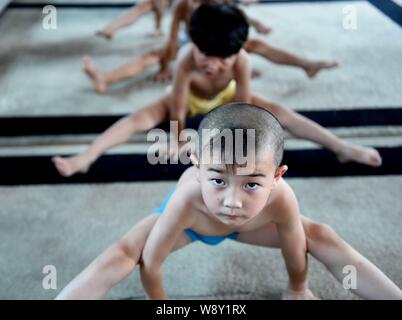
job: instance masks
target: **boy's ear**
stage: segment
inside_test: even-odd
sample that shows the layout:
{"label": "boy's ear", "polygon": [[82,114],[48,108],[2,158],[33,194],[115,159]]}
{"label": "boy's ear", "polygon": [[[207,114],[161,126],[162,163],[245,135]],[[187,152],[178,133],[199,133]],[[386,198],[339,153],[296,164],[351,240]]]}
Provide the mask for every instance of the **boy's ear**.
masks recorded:
{"label": "boy's ear", "polygon": [[192,163],[196,168],[196,179],[199,183],[200,181],[200,166],[198,158],[196,155],[192,153],[190,156],[190,159]]}
{"label": "boy's ear", "polygon": [[275,187],[284,174],[286,173],[288,169],[287,165],[283,165],[279,167],[276,170],[274,177],[273,187]]}
{"label": "boy's ear", "polygon": [[190,159],[192,163],[192,164],[198,168],[199,168],[199,161],[197,156],[193,153],[190,155]]}

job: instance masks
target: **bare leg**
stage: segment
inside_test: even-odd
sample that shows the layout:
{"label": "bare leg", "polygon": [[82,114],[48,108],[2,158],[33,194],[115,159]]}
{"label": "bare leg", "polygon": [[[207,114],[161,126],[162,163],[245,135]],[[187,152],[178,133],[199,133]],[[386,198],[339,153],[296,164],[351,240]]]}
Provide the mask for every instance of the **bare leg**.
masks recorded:
{"label": "bare leg", "polygon": [[[306,233],[308,252],[319,261],[324,264],[341,284],[345,276],[342,271],[345,266],[351,265],[357,268],[357,288],[352,291],[359,296],[366,299],[402,299],[402,292],[385,274],[342,239],[336,232],[326,225],[317,223],[303,216],[302,217],[303,226]],[[279,240],[277,230],[275,224],[268,224],[268,225],[256,231],[252,232],[240,233],[237,240],[241,242],[262,246],[279,248]]]}
{"label": "bare leg", "polygon": [[[109,247],[100,255],[85,269],[64,288],[55,299],[86,299],[90,300],[103,298],[110,289],[116,284],[128,276],[133,270],[136,265],[140,263],[141,255],[143,249],[147,238],[159,215],[149,215],[137,224],[119,241]],[[176,250],[191,242],[184,232],[173,250]]]}
{"label": "bare leg", "polygon": [[320,125],[289,109],[260,97],[253,95],[252,98],[252,103],[265,109],[273,113],[278,119],[285,129],[286,129],[293,135],[300,138],[309,140],[319,144],[335,153],[339,161],[343,163],[348,162],[357,162],[366,165],[377,167],[381,165],[382,161],[380,154],[375,149],[352,144],[345,142]]}
{"label": "bare leg", "polygon": [[90,57],[84,57],[83,62],[83,69],[88,76],[89,76],[95,87],[96,92],[101,93],[106,92],[108,85],[120,81],[133,77],[139,74],[149,67],[158,63],[160,58],[161,52],[160,50],[154,50],[134,59],[130,62],[110,72],[103,72],[97,69],[94,65]]}
{"label": "bare leg", "polygon": [[303,68],[309,78],[314,78],[321,70],[334,68],[338,66],[338,63],[334,61],[315,61],[302,58],[290,53],[280,49],[275,48],[260,40],[256,39],[251,39],[246,42],[244,47],[247,52],[254,53],[260,55],[265,58],[275,63],[285,65],[293,66]]}
{"label": "bare leg", "polygon": [[302,221],[308,237],[308,250],[318,261],[322,262],[338,281],[342,283],[345,277],[343,271],[345,266],[352,266],[356,268],[357,280],[357,288],[352,291],[364,299],[402,299],[402,291],[377,267],[353,248],[338,235],[333,229],[326,225],[320,224],[306,218]]}
{"label": "bare leg", "polygon": [[167,6],[168,6],[168,2],[165,0],[151,0],[152,4],[152,7],[155,14],[155,31],[154,36],[162,36],[163,32],[161,26],[162,19]]}
{"label": "bare leg", "polygon": [[150,0],[147,0],[135,6],[134,6],[117,19],[100,31],[96,32],[96,34],[103,37],[107,39],[111,39],[116,31],[131,24],[135,23],[138,19],[152,10],[152,4]]}
{"label": "bare leg", "polygon": [[160,123],[168,119],[169,111],[169,95],[167,95],[139,111],[125,117],[118,121],[101,135],[91,144],[87,150],[75,156],[64,158],[58,156],[51,158],[58,171],[63,176],[68,177],[78,172],[85,173],[93,162],[97,160],[101,155],[109,149],[124,142],[128,141],[130,137],[136,133],[145,131],[153,128]]}
{"label": "bare leg", "polygon": [[249,23],[258,33],[267,35],[271,33],[272,32],[272,28],[269,27],[264,24],[258,20],[253,18],[248,17],[248,21]]}
{"label": "bare leg", "polygon": [[89,77],[93,83],[95,88],[96,92],[101,93],[103,93],[107,91],[106,73],[103,72],[97,69],[94,65],[92,60],[89,56],[85,56],[83,59],[83,69],[84,71]]}

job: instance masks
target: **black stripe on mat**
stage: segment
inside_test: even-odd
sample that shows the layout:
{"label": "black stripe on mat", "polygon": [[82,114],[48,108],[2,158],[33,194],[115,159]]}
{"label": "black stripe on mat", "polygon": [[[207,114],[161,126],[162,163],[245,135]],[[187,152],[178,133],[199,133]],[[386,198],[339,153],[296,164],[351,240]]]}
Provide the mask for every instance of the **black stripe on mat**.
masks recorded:
{"label": "black stripe on mat", "polygon": [[390,0],[368,0],[371,4],[377,8],[394,21],[401,26],[402,26],[402,7],[401,7],[394,2]]}
{"label": "black stripe on mat", "polygon": [[[156,181],[177,180],[187,166],[181,165],[153,165],[149,164],[145,155],[136,155],[123,154],[119,155],[107,155],[102,157],[93,165],[88,173],[84,175],[78,175],[68,178],[64,178],[59,175],[53,165],[50,156],[18,157],[0,157],[0,185],[7,186],[17,185],[62,184],[101,183],[124,182]],[[378,149],[383,159],[383,165],[377,169],[353,163],[343,164],[339,163],[333,154],[325,150],[291,150],[285,152],[283,163],[289,165],[289,170],[285,176],[290,178],[301,177],[328,177],[351,176],[369,176],[398,175],[402,174],[402,166],[400,165],[402,157],[402,147]]]}
{"label": "black stripe on mat", "polygon": [[[101,115],[97,116],[58,116],[36,117],[4,117],[0,118],[0,137],[29,136],[72,134],[82,134],[101,133],[109,127],[124,115],[114,115],[112,116]],[[402,125],[402,108],[386,108],[382,109],[367,109],[345,110],[317,111],[300,111],[300,113],[325,127],[349,127],[372,126],[379,126]],[[187,119],[187,127],[197,129],[202,117],[201,115],[196,117]],[[166,122],[159,127],[168,131],[169,126]]]}

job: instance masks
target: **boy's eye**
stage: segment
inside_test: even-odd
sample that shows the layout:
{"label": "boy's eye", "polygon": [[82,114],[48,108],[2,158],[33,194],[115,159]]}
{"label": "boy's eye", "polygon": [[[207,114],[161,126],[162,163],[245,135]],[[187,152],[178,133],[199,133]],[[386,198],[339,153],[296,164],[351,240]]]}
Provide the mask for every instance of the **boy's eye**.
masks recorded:
{"label": "boy's eye", "polygon": [[247,183],[245,187],[246,187],[246,189],[250,190],[254,190],[258,188],[259,185],[256,183]]}
{"label": "boy's eye", "polygon": [[225,184],[225,182],[221,179],[211,179],[211,181],[212,181],[214,185],[220,186],[224,186]]}

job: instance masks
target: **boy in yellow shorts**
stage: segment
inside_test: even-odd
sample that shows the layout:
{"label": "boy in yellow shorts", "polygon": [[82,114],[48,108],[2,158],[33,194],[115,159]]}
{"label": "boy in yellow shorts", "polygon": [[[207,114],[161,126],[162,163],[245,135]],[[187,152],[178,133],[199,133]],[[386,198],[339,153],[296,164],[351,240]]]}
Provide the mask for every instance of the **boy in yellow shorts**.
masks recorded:
{"label": "boy in yellow shorts", "polygon": [[[169,68],[170,62],[175,59],[179,48],[190,41],[190,20],[193,12],[201,3],[210,4],[235,3],[231,0],[178,0],[173,7],[173,14],[168,41],[162,48],[152,50],[134,58],[130,61],[110,71],[104,71],[96,67],[92,61],[91,57],[87,56],[83,59],[83,68],[93,83],[96,92],[101,94],[106,92],[109,86],[114,83],[134,77],[140,74],[147,68],[159,63],[160,69],[155,76],[155,79],[162,81],[168,80],[171,76]],[[251,38],[244,43],[243,48],[246,52],[256,54],[276,64],[292,66],[300,68],[305,71],[306,75],[310,78],[314,78],[317,74],[323,70],[337,67],[338,63],[334,61],[316,60],[308,59],[279,48],[273,47],[266,42],[256,38]],[[265,34],[270,33],[271,29],[259,21],[253,18],[247,17],[248,23],[260,33]],[[181,23],[185,26],[185,31],[179,31]],[[253,75],[258,76],[259,70],[253,70]]]}
{"label": "boy in yellow shorts", "polygon": [[[94,141],[88,149],[79,155],[67,158],[56,157],[52,159],[59,173],[64,176],[70,176],[78,172],[85,173],[91,164],[106,151],[114,146],[126,142],[133,134],[146,131],[155,127],[165,121],[177,121],[178,133],[185,129],[185,120],[188,115],[194,115],[200,112],[204,113],[221,104],[231,102],[251,103],[267,110],[274,114],[285,128],[292,134],[297,137],[313,141],[334,152],[341,162],[353,161],[372,166],[381,166],[381,157],[375,149],[350,144],[340,139],[316,123],[284,107],[251,93],[250,87],[251,69],[247,54],[242,47],[248,36],[248,22],[240,10],[233,6],[227,5],[211,5],[203,4],[195,11],[191,19],[190,32],[193,42],[186,45],[180,50],[175,70],[172,90],[161,98],[140,110],[121,119]],[[181,148],[182,144],[176,135],[170,142]],[[178,149],[173,146],[172,150]]]}
{"label": "boy in yellow shorts", "polygon": [[231,80],[225,89],[224,89],[219,93],[212,99],[206,99],[195,96],[192,92],[189,92],[188,101],[189,116],[191,117],[200,114],[206,114],[211,110],[216,107],[224,104],[227,102],[232,101],[236,94],[236,82],[233,80]]}

